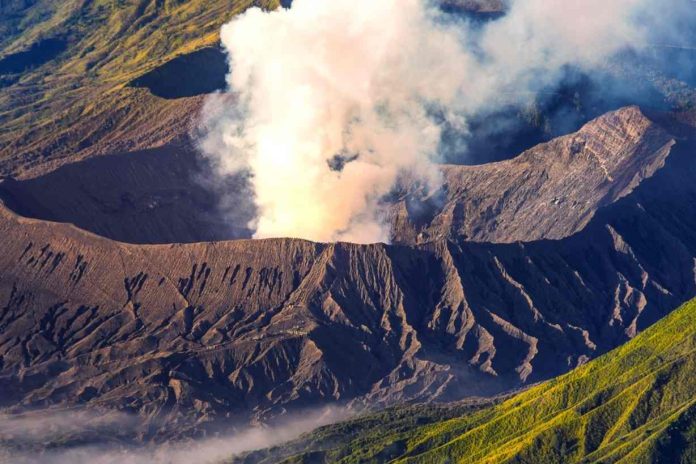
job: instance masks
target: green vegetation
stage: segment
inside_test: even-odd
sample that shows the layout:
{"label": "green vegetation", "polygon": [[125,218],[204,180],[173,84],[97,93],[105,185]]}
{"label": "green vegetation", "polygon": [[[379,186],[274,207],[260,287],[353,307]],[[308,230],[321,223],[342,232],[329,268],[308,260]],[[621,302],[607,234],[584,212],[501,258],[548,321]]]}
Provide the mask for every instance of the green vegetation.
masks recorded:
{"label": "green vegetation", "polygon": [[412,410],[406,413],[393,410],[347,423],[323,428],[298,441],[277,449],[251,454],[235,461],[244,463],[273,462],[300,463],[354,463],[377,462],[414,463],[605,463],[696,463],[696,308],[694,299],[624,346],[568,374],[530,389],[500,403],[450,419],[443,419],[424,425],[418,421],[430,422],[434,417],[448,415],[441,409],[436,412]]}
{"label": "green vegetation", "polygon": [[87,75],[108,82],[124,82],[173,57],[216,42],[220,26],[251,6],[259,5],[270,9],[278,5],[278,1],[226,0],[99,0],[87,1],[65,0],[57,1],[39,0],[32,3],[29,8],[14,13],[15,22],[20,21],[13,27],[6,25],[0,26],[9,30],[1,44],[2,55],[26,48],[38,40],[53,37],[67,38],[71,46],[71,50],[49,70],[60,74]]}
{"label": "green vegetation", "polygon": [[[0,69],[0,174],[22,175],[21,170],[37,168],[69,156],[72,160],[95,153],[144,145],[152,146],[182,131],[167,131],[167,123],[192,112],[185,102],[169,102],[150,95],[147,90],[126,87],[130,81],[174,58],[216,43],[221,25],[249,7],[277,8],[279,0],[12,0],[0,3],[0,61],[23,53],[24,70],[11,65]],[[31,51],[46,41],[58,41],[66,48],[49,60],[38,56],[33,64]]]}

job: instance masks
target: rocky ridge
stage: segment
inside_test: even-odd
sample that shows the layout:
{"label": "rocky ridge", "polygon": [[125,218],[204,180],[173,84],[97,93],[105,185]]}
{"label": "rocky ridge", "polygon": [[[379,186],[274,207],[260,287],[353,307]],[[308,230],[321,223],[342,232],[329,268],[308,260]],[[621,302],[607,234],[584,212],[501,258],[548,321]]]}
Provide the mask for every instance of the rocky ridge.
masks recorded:
{"label": "rocky ridge", "polygon": [[[542,240],[526,243],[477,243],[450,236],[413,246],[318,244],[289,239],[144,246],[119,243],[84,232],[72,226],[27,219],[2,208],[0,221],[4,247],[0,262],[0,385],[3,407],[105,407],[139,414],[149,435],[187,433],[228,418],[264,418],[320,403],[387,404],[411,400],[445,400],[496,393],[560,374],[624,342],[696,293],[696,192],[694,185],[693,141],[670,138],[631,108],[608,119],[634,122],[627,127],[646,138],[629,152],[645,168],[623,179],[615,166],[632,166],[631,162],[605,159],[606,172],[588,177],[593,185],[605,183],[608,171],[622,187],[606,190],[616,201],[597,210],[577,233],[561,240]],[[589,157],[586,148],[558,158]],[[573,147],[572,138],[545,147]],[[584,144],[597,152],[591,139]]]}
{"label": "rocky ridge", "polygon": [[[475,166],[442,166],[444,185],[440,192],[425,198],[416,190],[396,197],[390,211],[394,243],[415,244],[446,238],[464,238],[471,241],[505,243],[567,237],[582,229],[598,210],[621,199],[662,166],[674,142],[673,137],[642,114],[638,107],[630,107],[604,115],[590,122],[577,132],[538,146],[508,161]],[[246,225],[253,216],[253,204],[239,182],[231,181],[222,188],[229,201],[237,206],[234,212],[222,211],[216,202],[219,183],[212,188],[205,182],[212,177],[193,147],[184,144],[96,158],[67,166],[35,179],[0,181],[0,196],[10,208],[24,216],[69,223],[109,238],[132,243],[196,242],[251,237]]]}

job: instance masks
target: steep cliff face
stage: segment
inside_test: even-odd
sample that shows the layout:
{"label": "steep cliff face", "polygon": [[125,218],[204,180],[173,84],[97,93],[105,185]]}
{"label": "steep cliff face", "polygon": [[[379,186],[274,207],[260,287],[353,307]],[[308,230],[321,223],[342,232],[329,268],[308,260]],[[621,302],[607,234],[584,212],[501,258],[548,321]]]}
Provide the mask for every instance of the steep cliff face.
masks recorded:
{"label": "steep cliff face", "polygon": [[[413,399],[452,399],[474,394],[490,394],[557,375],[629,339],[682,302],[696,294],[696,166],[690,141],[682,140],[669,151],[673,141],[657,128],[639,125],[634,133],[653,133],[634,153],[647,162],[643,177],[628,175],[621,188],[607,190],[602,197],[622,198],[596,212],[581,231],[566,239],[512,244],[477,243],[459,239],[442,239],[416,246],[317,244],[294,240],[247,241],[153,246],[128,245],[101,238],[67,225],[25,219],[3,209],[0,218],[3,252],[0,258],[0,384],[3,406],[89,406],[116,408],[138,413],[156,431],[187,433],[192,427],[228,417],[266,417],[290,409],[328,402],[389,403]],[[592,186],[623,175],[618,166],[634,165],[613,159],[591,158],[602,175],[587,177]],[[570,166],[577,157],[590,157],[588,147],[574,154],[563,154]],[[572,146],[573,140],[561,140],[559,147]],[[521,184],[530,176],[521,170]],[[597,152],[592,139],[584,143]],[[662,163],[664,167],[646,179]]]}

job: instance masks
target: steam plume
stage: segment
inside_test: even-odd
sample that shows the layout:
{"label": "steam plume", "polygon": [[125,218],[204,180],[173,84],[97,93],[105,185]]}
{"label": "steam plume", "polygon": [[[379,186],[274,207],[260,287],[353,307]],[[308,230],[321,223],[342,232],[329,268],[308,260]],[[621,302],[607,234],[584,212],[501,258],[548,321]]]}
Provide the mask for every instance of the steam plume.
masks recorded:
{"label": "steam plume", "polygon": [[647,43],[651,16],[664,19],[665,4],[646,0],[515,0],[504,17],[481,26],[446,16],[425,0],[295,0],[291,8],[268,12],[253,8],[222,28],[222,41],[230,56],[229,88],[237,97],[232,105],[217,97],[204,112],[206,135],[201,144],[204,152],[213,159],[221,175],[248,173],[258,213],[252,224],[256,238],[287,236],[323,241],[345,240],[363,243],[385,241],[389,238],[382,201],[401,176],[408,175],[431,189],[438,188],[439,177],[436,165],[443,123],[464,133],[467,119],[483,110],[519,103],[557,82],[566,66],[590,70],[626,48]]}

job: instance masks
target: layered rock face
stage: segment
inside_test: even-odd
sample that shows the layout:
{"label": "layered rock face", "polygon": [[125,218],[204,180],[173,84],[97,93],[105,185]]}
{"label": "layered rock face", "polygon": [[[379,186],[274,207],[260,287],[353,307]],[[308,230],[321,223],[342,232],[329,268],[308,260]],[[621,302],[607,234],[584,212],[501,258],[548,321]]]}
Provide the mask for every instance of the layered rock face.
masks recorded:
{"label": "layered rock face", "polygon": [[[449,399],[495,393],[559,374],[622,343],[696,293],[696,168],[691,141],[673,139],[632,108],[605,117],[608,132],[594,135],[615,144],[605,150],[586,132],[534,149],[514,163],[547,166],[540,171],[519,168],[517,184],[507,179],[513,168],[487,167],[499,177],[487,189],[520,187],[498,197],[521,199],[507,212],[516,224],[508,233],[534,232],[533,215],[550,231],[563,235],[582,228],[569,238],[522,243],[478,243],[451,236],[414,246],[318,244],[294,240],[244,241],[179,245],[126,245],[92,235],[71,226],[26,219],[3,209],[0,216],[3,252],[0,258],[0,385],[2,406],[89,406],[121,409],[142,415],[149,433],[186,433],[220,419],[272,416],[291,409],[329,402],[384,404],[407,400]],[[575,205],[562,193],[580,190],[587,184],[601,192],[582,198],[594,206]],[[540,179],[554,182],[563,201],[552,207],[536,199],[548,196]],[[480,201],[462,186],[461,203]],[[617,144],[622,131],[628,133],[629,147]],[[473,193],[477,182],[461,180]]]}

